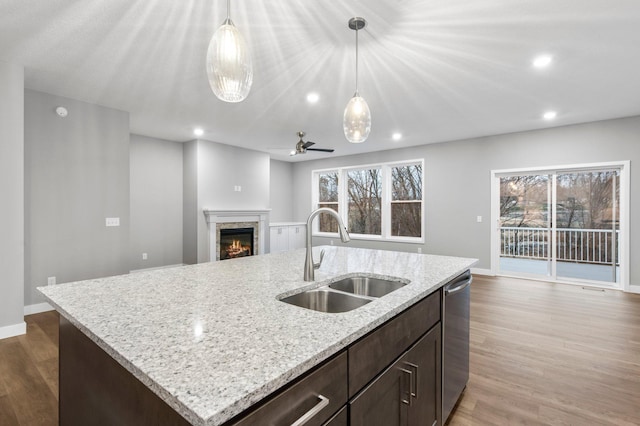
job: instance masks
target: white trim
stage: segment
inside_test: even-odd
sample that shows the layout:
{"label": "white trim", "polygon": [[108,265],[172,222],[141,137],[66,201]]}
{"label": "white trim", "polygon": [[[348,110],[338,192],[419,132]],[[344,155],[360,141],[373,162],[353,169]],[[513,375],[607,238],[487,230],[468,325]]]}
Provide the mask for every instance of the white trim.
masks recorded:
{"label": "white trim", "polygon": [[23,320],[23,322],[17,324],[1,327],[0,328],[0,339],[8,338],[20,335],[26,334],[26,324]]}
{"label": "white trim", "polygon": [[237,209],[233,210],[215,210],[206,208],[202,210],[206,218],[209,230],[209,259],[212,263],[216,261],[217,243],[217,235],[216,224],[221,223],[244,222],[258,222],[258,247],[257,254],[265,254],[265,243],[267,238],[268,224],[268,215],[271,210],[267,209],[241,210]]}
{"label": "white trim", "polygon": [[[620,180],[619,184],[620,190],[620,224],[619,229],[622,240],[620,244],[620,251],[618,255],[620,260],[620,282],[614,288],[629,292],[636,292],[637,290],[631,288],[629,277],[630,260],[629,253],[630,235],[629,231],[630,217],[630,160],[624,160],[620,161],[552,166],[513,169],[491,170],[491,222],[497,227],[491,231],[491,271],[497,276],[499,268],[499,231],[499,194],[500,176],[509,175],[541,172],[556,173],[566,171],[576,172],[603,169],[620,169]],[[552,282],[567,283],[549,277],[540,279]],[[581,285],[594,285],[583,281]],[[568,282],[572,284],[581,284],[578,282]],[[554,199],[551,205],[556,205]],[[530,278],[524,277],[517,276],[521,278]]]}
{"label": "white trim", "polygon": [[49,304],[45,302],[42,303],[29,305],[24,306],[24,315],[31,315],[54,310],[54,308]]}
{"label": "white trim", "polygon": [[128,272],[133,273],[134,273],[150,271],[164,269],[172,268],[176,267],[185,266],[184,262],[179,264],[175,264],[162,266],[146,268],[131,270]]}
{"label": "white trim", "polygon": [[632,293],[640,294],[640,286],[636,285],[630,285],[628,290],[625,291],[629,291],[627,292]]}
{"label": "white trim", "polygon": [[471,273],[475,275],[487,276],[491,277],[495,276],[491,269],[477,268],[471,268]]}

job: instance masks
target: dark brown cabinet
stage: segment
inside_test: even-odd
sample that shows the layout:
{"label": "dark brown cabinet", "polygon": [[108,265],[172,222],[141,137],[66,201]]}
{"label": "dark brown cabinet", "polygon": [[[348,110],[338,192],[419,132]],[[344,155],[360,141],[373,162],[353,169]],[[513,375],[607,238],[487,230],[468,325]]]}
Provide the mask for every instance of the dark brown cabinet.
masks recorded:
{"label": "dark brown cabinet", "polygon": [[406,352],[353,399],[350,403],[350,426],[372,426],[376,425],[393,426],[436,425],[440,424],[441,412],[441,336],[439,323],[412,346]]}

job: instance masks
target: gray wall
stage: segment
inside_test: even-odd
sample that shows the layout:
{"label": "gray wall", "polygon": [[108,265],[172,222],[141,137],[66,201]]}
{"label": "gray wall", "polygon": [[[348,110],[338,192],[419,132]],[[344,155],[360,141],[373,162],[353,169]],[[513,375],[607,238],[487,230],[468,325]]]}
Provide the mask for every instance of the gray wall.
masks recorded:
{"label": "gray wall", "polygon": [[[0,209],[0,334],[18,334],[16,327],[23,327],[24,287],[24,123],[24,72],[21,66],[0,62],[0,199],[2,203]],[[11,327],[13,331],[5,333],[1,330],[5,327]]]}
{"label": "gray wall", "polygon": [[[425,194],[426,212],[425,216],[426,242],[423,246],[423,252],[480,258],[479,268],[490,269],[490,170],[627,160],[631,160],[632,166],[640,162],[640,116],[571,126],[502,135],[378,152],[362,155],[299,163],[294,164],[293,188],[296,195],[294,207],[294,220],[304,220],[311,210],[311,171],[316,169],[420,158],[425,158]],[[416,252],[417,246],[413,244],[397,244],[352,240],[349,244],[353,246],[374,247]],[[640,174],[631,172],[630,218],[638,217]],[[640,251],[640,227],[635,226],[632,219],[630,231],[630,260],[634,259]],[[632,285],[640,284],[640,263],[631,261],[630,280]],[[329,239],[315,238],[315,244],[327,244]],[[481,224],[475,221],[479,214],[485,219]]]}
{"label": "gray wall", "polygon": [[[184,263],[209,262],[208,229],[203,209],[227,210],[232,209],[267,209],[269,205],[269,186],[270,162],[269,155],[265,153],[202,140],[185,143],[184,160],[184,191],[185,197],[184,208],[185,222],[184,245]],[[234,186],[240,186],[242,191],[235,191]],[[191,234],[195,223],[195,235]],[[194,246],[198,253],[194,257]]]}
{"label": "gray wall", "polygon": [[[181,143],[132,134],[130,142],[130,257],[130,269],[134,270],[180,264],[183,262],[182,244],[183,238],[183,144]],[[142,253],[147,253],[147,260],[142,260]]]}
{"label": "gray wall", "polygon": [[[43,302],[43,298],[35,288],[47,284],[47,277],[56,276],[58,283],[122,274],[129,272],[129,113],[26,89],[25,96],[25,173],[27,177],[25,188],[26,207],[25,220],[26,256],[31,262],[25,269],[25,305]],[[120,227],[105,227],[106,217],[120,217]],[[68,109],[69,115],[64,119],[57,116],[54,109],[61,105]]]}
{"label": "gray wall", "polygon": [[293,163],[285,162],[271,159],[270,164],[270,209],[271,207],[270,218],[270,222],[290,222],[293,218]]}
{"label": "gray wall", "polygon": [[194,140],[183,144],[183,263],[188,264],[194,264],[198,262],[197,247],[197,220],[198,194],[197,190],[198,186],[197,171],[197,151],[198,141]]}

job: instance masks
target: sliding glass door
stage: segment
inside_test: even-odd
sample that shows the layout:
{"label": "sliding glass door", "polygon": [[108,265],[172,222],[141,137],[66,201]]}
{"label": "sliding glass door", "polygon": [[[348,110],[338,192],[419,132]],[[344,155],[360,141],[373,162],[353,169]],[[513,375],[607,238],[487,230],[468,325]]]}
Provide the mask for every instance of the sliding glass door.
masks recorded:
{"label": "sliding glass door", "polygon": [[580,281],[597,285],[620,287],[620,169],[615,167],[584,170],[546,170],[542,172],[515,172],[496,174],[496,183],[499,187],[498,206],[493,207],[499,211],[497,232],[498,274],[564,281]]}
{"label": "sliding glass door", "polygon": [[560,279],[575,279],[614,283],[618,282],[619,202],[619,170],[601,170],[597,171],[559,173],[556,177],[556,231],[556,276]]}

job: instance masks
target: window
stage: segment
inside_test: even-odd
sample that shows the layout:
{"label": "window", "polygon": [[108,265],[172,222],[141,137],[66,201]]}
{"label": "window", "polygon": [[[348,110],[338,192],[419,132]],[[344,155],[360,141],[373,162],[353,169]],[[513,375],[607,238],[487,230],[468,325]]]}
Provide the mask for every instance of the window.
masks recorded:
{"label": "window", "polygon": [[[314,208],[321,207],[332,208],[340,214],[352,237],[364,239],[423,242],[423,159],[397,163],[387,163],[327,170],[313,171],[313,180]],[[337,234],[337,222],[329,216],[321,214],[314,230],[316,234]]]}
{"label": "window", "polygon": [[416,164],[414,165],[400,166],[391,168],[392,177],[391,212],[391,235],[403,237],[421,237],[422,215],[422,164]]}
{"label": "window", "polygon": [[[338,197],[339,188],[338,173],[336,172],[327,172],[318,174],[319,185],[318,200],[317,207],[327,207],[339,212]],[[326,214],[320,214],[318,219],[320,232],[326,232],[337,233],[338,231],[337,222],[330,216]]]}
{"label": "window", "polygon": [[370,168],[372,169],[350,170],[347,172],[348,180],[348,223],[347,227],[350,232],[358,234],[381,235],[382,219],[381,220],[382,200],[382,176],[380,168]]}

